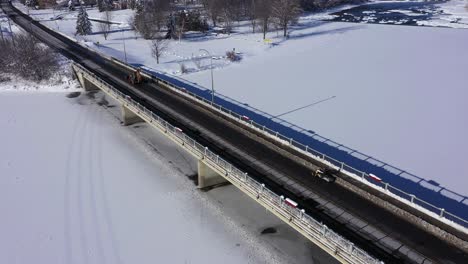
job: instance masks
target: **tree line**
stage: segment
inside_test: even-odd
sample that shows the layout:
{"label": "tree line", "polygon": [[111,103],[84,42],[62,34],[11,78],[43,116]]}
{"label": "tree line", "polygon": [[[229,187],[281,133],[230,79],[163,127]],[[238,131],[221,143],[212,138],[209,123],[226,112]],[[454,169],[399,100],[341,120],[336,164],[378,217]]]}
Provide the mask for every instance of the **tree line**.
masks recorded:
{"label": "tree line", "polygon": [[[230,34],[235,27],[240,21],[249,21],[253,33],[262,31],[264,39],[270,30],[275,29],[282,30],[283,36],[287,38],[289,26],[296,23],[299,15],[304,11],[313,11],[338,5],[347,2],[364,1],[362,0],[125,0],[125,7],[136,10],[135,15],[132,19],[131,24],[146,39],[152,39],[160,35],[163,30],[168,33],[163,37],[180,39],[186,31],[207,31],[210,26],[225,33]],[[98,9],[103,12],[112,8],[112,0],[97,0]]]}
{"label": "tree line", "polygon": [[25,79],[29,80],[38,81],[48,79],[60,69],[60,61],[57,54],[47,46],[42,44],[33,36],[27,33],[19,33],[6,37],[2,36],[0,40],[0,79],[3,73],[21,76]]}
{"label": "tree line", "polygon": [[242,21],[249,21],[253,33],[258,32],[262,32],[265,39],[267,32],[274,28],[282,30],[284,37],[287,37],[289,26],[297,22],[298,16],[304,11],[311,11],[338,5],[344,2],[350,2],[354,0],[187,0],[183,1],[177,0],[128,0],[128,6],[136,10],[136,14],[132,23],[137,31],[141,33],[144,38],[151,39],[155,37],[163,28],[169,31],[166,37],[181,38],[183,32],[192,30],[197,31],[206,31],[209,24],[216,29],[218,28],[227,34],[231,33],[236,24]]}

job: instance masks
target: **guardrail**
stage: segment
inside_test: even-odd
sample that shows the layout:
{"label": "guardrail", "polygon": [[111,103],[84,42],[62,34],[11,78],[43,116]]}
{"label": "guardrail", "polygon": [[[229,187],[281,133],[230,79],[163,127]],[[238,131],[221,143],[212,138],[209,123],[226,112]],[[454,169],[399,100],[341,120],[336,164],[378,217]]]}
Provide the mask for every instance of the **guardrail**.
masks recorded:
{"label": "guardrail", "polygon": [[[351,156],[383,169],[396,176],[407,179],[420,184],[425,184],[424,188],[428,188],[436,192],[443,193],[445,197],[452,199],[460,203],[464,203],[468,206],[468,197],[465,196],[443,187],[436,184],[433,181],[425,179],[398,168],[381,160],[377,159],[359,151],[348,147],[333,140],[320,135],[290,122],[284,119],[276,117],[268,113],[255,108],[249,105],[246,105],[234,99],[224,95],[218,94],[216,95],[226,101],[247,109],[257,114],[276,121],[280,124],[285,126],[299,133],[305,134],[310,137],[322,143],[326,143],[328,145],[346,153]],[[175,78],[179,81],[199,89],[205,89],[198,85],[179,78],[170,76],[171,78]]]}
{"label": "guardrail", "polygon": [[317,221],[305,213],[305,211],[294,207],[285,202],[285,198],[271,191],[263,184],[256,181],[221,157],[208,149],[191,138],[178,128],[173,126],[150,110],[140,104],[127,95],[114,88],[90,71],[78,64],[74,64],[80,71],[90,79],[92,83],[114,98],[122,103],[150,124],[165,134],[174,141],[201,159],[209,166],[220,173],[229,181],[235,185],[240,189],[297,230],[299,230],[312,241],[331,254],[347,263],[376,264],[384,263],[372,257],[368,253],[357,247],[351,242],[329,229],[323,224]]}
{"label": "guardrail", "polygon": [[[167,81],[146,73],[145,76],[169,87],[173,88],[207,104],[227,115],[256,129],[261,132],[265,133],[284,144],[296,149],[306,154],[310,157],[319,162],[327,165],[331,168],[338,170],[346,175],[358,180],[375,189],[402,201],[416,209],[423,212],[427,215],[434,218],[446,219],[449,224],[459,224],[461,228],[468,227],[468,221],[460,217],[421,199],[414,195],[406,192],[395,187],[386,182],[381,181],[377,181],[367,173],[356,169],[342,162],[313,149],[313,148],[285,136],[276,131],[270,129],[263,125],[259,124],[247,117],[236,113],[199,95],[193,93],[182,87],[179,87]],[[112,59],[125,67],[134,69],[134,67],[125,64],[114,58]]]}
{"label": "guardrail", "polygon": [[[346,175],[362,182],[368,186],[401,201],[433,218],[437,219],[448,224],[455,225],[459,229],[467,233],[468,224],[468,220],[462,218],[441,208],[402,190],[399,189],[383,181],[379,182],[374,181],[372,177],[367,173],[354,168],[339,161],[293,139],[285,136],[276,131],[270,129],[249,119],[249,117],[240,115],[230,110],[212,102],[196,94],[189,91],[182,87],[179,87],[167,81],[151,75],[145,74],[150,78],[191,96],[205,103],[210,105],[214,108],[227,115],[251,126],[279,141],[285,144],[289,144],[293,148],[302,152],[317,161],[327,165],[331,168],[338,170]],[[70,40],[95,53],[97,52],[91,49],[78,43],[71,38],[46,26],[38,23],[43,27]],[[134,67],[125,64],[117,59],[113,58],[112,59],[125,67],[134,69]],[[13,6],[16,10],[21,11]]]}

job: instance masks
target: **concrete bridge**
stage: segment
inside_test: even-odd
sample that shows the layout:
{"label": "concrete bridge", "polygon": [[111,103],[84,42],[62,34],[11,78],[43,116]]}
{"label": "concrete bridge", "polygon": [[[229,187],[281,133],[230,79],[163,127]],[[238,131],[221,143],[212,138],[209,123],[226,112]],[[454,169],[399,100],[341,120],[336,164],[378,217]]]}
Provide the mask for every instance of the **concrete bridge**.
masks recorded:
{"label": "concrete bridge", "polygon": [[[342,263],[377,263],[381,261],[388,263],[462,263],[467,260],[468,242],[468,232],[464,226],[448,221],[443,214],[435,214],[393,194],[385,188],[376,188],[367,181],[372,175],[356,175],[347,171],[344,163],[330,161],[319,155],[297,148],[292,140],[287,140],[263,127],[256,126],[248,117],[239,115],[203,99],[161,79],[145,74],[145,83],[137,86],[131,85],[125,81],[125,76],[136,69],[113,58],[106,57],[78,44],[72,39],[46,27],[26,16],[7,3],[2,2],[1,7],[15,22],[55,49],[74,61],[73,68],[79,81],[86,91],[99,89],[119,102],[122,108],[122,122],[127,125],[143,121],[148,123],[175,143],[181,146],[198,159],[198,188],[211,188],[228,181]],[[310,174],[320,168],[334,169],[338,177],[335,183],[330,184]]]}

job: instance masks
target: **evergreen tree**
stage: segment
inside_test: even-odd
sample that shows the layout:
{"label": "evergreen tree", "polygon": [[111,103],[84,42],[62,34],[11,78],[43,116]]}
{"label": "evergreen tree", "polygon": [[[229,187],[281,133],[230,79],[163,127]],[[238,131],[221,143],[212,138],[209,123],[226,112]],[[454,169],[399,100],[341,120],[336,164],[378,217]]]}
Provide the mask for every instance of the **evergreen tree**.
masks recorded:
{"label": "evergreen tree", "polygon": [[70,11],[74,11],[75,9],[75,4],[73,0],[69,0],[68,5],[69,12]]}
{"label": "evergreen tree", "polygon": [[97,0],[97,4],[99,12],[103,12],[105,10],[104,7],[104,0]]}
{"label": "evergreen tree", "polygon": [[88,34],[92,33],[92,25],[90,21],[87,13],[85,8],[82,6],[80,6],[80,8],[77,19],[76,32],[76,34],[81,35],[88,35]]}
{"label": "evergreen tree", "polygon": [[38,0],[26,0],[25,3],[25,5],[30,7],[34,7],[38,4],[37,1]]}
{"label": "evergreen tree", "polygon": [[128,0],[127,3],[128,3],[128,7],[132,9],[133,10],[136,8],[137,2],[136,0]]}
{"label": "evergreen tree", "polygon": [[145,18],[144,6],[141,0],[139,1],[137,1],[136,4],[135,8],[136,8],[134,20],[134,25],[136,30],[140,32],[144,30],[145,24],[146,23]]}
{"label": "evergreen tree", "polygon": [[113,8],[113,0],[103,0],[103,6],[105,11],[111,11]]}
{"label": "evergreen tree", "polygon": [[135,7],[137,14],[142,14],[144,10],[144,4],[142,0],[136,0]]}

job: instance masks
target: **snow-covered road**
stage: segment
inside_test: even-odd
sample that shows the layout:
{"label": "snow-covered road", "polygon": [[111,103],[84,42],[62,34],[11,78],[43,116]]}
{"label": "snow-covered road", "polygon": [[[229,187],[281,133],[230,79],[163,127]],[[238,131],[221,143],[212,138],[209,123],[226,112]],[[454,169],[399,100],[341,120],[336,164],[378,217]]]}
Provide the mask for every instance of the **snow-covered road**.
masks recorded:
{"label": "snow-covered road", "polygon": [[[97,105],[102,95],[87,96],[83,95],[77,98],[66,98],[64,93],[1,93],[0,98],[0,204],[1,217],[0,226],[0,263],[214,263],[329,263],[333,260],[276,218],[231,186],[224,187],[205,193],[198,191],[187,176],[195,172],[195,161],[144,124],[137,124],[130,128],[122,127],[118,118],[118,107],[105,108]],[[277,234],[261,235],[261,230],[271,226],[277,229]]]}

